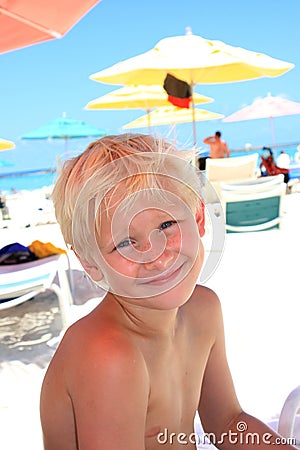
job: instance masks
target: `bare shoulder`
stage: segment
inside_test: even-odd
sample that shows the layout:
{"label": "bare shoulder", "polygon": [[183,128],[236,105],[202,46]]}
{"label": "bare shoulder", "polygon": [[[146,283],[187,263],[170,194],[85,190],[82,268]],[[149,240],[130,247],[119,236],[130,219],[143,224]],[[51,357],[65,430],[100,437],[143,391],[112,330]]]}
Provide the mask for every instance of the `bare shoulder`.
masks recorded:
{"label": "bare shoulder", "polygon": [[[55,446],[47,445],[47,449],[63,450],[67,448],[126,448],[119,443],[120,436],[124,437],[124,443],[130,442],[129,448],[142,448],[142,443],[144,439],[144,428],[149,391],[149,376],[143,356],[138,347],[126,332],[118,327],[118,323],[99,311],[95,311],[77,322],[68,329],[50,364],[44,380],[41,397],[41,414],[44,437],[44,441],[48,443],[55,442]],[[70,447],[70,442],[74,439],[77,432],[78,446]],[[61,444],[57,444],[58,436],[61,436]]]}
{"label": "bare shoulder", "polygon": [[192,326],[201,330],[208,335],[215,332],[220,325],[222,326],[222,314],[220,301],[218,295],[211,289],[197,284],[193,293],[188,302],[183,306],[184,312],[186,318]]}
{"label": "bare shoulder", "polygon": [[[129,335],[118,327],[106,314],[96,309],[92,313],[72,325],[66,332],[50,363],[44,379],[41,398],[44,405],[50,405],[53,410],[53,415],[57,414],[55,410],[64,400],[66,406],[69,401],[81,404],[83,399],[110,398],[115,398],[115,407],[119,398],[123,398],[124,404],[130,398],[140,397],[138,401],[146,401],[149,387],[148,371],[143,356]],[[133,390],[138,382],[140,389]],[[106,403],[102,401],[103,408]]]}
{"label": "bare shoulder", "polygon": [[145,370],[145,365],[143,357],[138,348],[126,333],[113,323],[100,319],[100,315],[96,312],[85,317],[74,324],[68,329],[51,363],[52,368],[56,370],[62,370],[65,376],[65,382],[69,387],[76,386],[81,376],[87,380],[106,378],[113,375],[118,376],[134,369],[140,376]]}
{"label": "bare shoulder", "polygon": [[198,311],[199,313],[204,314],[209,314],[214,311],[217,311],[220,307],[220,301],[218,295],[211,289],[207,287],[200,285],[196,285],[192,295],[188,303],[189,308],[194,312]]}

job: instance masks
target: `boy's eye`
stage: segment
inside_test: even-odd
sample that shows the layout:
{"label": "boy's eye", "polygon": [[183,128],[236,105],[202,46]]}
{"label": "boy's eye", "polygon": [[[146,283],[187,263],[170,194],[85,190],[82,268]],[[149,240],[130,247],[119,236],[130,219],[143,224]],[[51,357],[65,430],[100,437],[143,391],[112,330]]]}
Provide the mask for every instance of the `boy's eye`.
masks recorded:
{"label": "boy's eye", "polygon": [[175,221],[165,221],[167,222],[163,222],[160,227],[160,230],[163,230],[170,227],[177,222]]}
{"label": "boy's eye", "polygon": [[132,240],[128,239],[125,240],[119,243],[116,247],[116,249],[121,248],[123,248],[129,246],[133,244]]}
{"label": "boy's eye", "polygon": [[[116,245],[115,249],[119,249],[128,247],[134,245],[135,245],[135,241],[129,238],[127,239],[125,239],[118,244]],[[161,231],[165,230],[178,222],[174,221],[173,221],[169,220],[171,221],[166,221],[161,224],[158,229],[160,231]]]}

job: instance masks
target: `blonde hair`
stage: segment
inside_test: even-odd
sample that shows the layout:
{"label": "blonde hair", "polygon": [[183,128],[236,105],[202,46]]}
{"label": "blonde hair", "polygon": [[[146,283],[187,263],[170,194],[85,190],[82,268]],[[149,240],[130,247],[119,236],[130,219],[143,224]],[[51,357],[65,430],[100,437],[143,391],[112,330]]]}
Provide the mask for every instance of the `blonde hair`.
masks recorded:
{"label": "blonde hair", "polygon": [[[94,205],[104,204],[104,208],[109,208],[109,203],[105,202],[118,187],[122,181],[124,189],[124,197],[129,197],[140,191],[146,191],[148,195],[163,195],[164,190],[172,192],[180,197],[194,213],[200,209],[201,195],[201,181],[199,172],[190,162],[181,158],[184,151],[180,151],[167,141],[150,135],[136,134],[129,133],[104,137],[90,144],[84,152],[78,156],[65,162],[60,175],[55,185],[52,196],[54,204],[56,217],[61,229],[66,244],[74,246],[74,223],[82,219],[83,215],[76,215],[76,208],[80,207],[87,208],[84,214],[92,217],[96,210]],[[76,225],[76,232],[82,234],[76,237],[76,242],[82,242],[81,246],[89,247],[89,227],[83,224]],[[92,233],[99,230],[94,222]],[[91,215],[89,210],[91,202],[93,211]]]}

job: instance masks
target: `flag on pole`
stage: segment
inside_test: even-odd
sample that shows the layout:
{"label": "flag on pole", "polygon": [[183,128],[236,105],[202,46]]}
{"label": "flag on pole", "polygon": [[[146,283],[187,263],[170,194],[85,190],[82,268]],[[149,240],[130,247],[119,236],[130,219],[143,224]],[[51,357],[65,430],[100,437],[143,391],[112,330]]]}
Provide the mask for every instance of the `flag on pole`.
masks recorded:
{"label": "flag on pole", "polygon": [[190,85],[184,81],[178,79],[171,74],[167,74],[166,78],[165,78],[163,86],[168,95],[168,101],[174,105],[181,108],[189,108],[192,94]]}

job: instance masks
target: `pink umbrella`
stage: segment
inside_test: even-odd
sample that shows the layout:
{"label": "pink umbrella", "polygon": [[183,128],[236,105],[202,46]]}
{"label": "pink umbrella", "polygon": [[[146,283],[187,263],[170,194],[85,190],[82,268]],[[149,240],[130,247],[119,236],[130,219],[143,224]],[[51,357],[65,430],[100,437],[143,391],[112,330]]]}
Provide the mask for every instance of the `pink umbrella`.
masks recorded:
{"label": "pink umbrella", "polygon": [[249,105],[239,110],[223,119],[222,122],[231,122],[249,120],[259,119],[264,118],[269,118],[271,127],[273,145],[276,141],[275,139],[274,122],[273,118],[276,117],[300,114],[300,103],[288,100],[282,97],[278,96],[272,96],[269,92],[266,97],[262,98],[256,98],[251,105]]}
{"label": "pink umbrella", "polygon": [[90,10],[100,1],[98,0],[54,0],[48,1],[26,0],[10,0],[6,1],[0,1],[0,53],[8,52],[52,39],[61,38]]}

